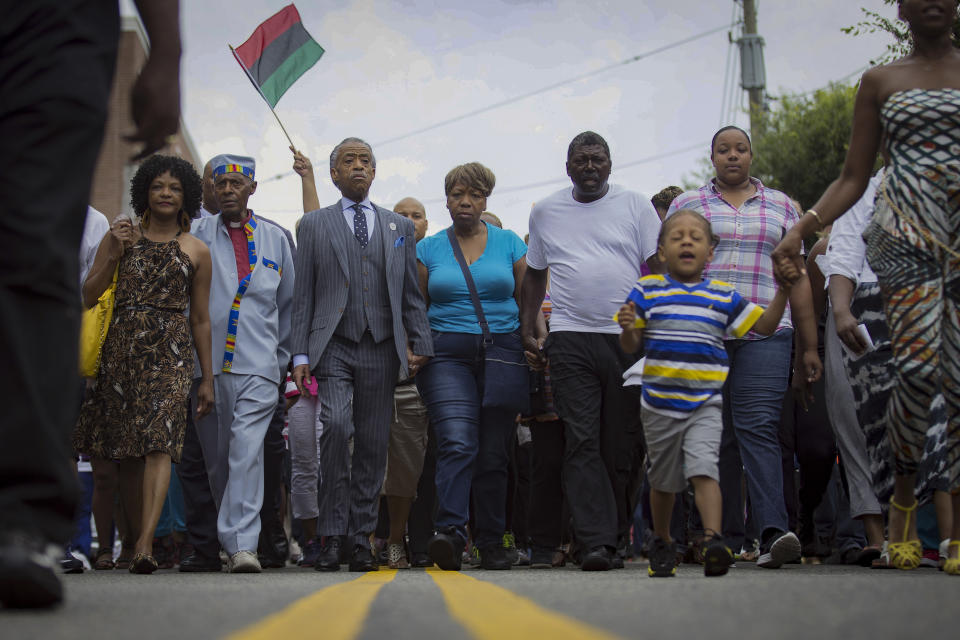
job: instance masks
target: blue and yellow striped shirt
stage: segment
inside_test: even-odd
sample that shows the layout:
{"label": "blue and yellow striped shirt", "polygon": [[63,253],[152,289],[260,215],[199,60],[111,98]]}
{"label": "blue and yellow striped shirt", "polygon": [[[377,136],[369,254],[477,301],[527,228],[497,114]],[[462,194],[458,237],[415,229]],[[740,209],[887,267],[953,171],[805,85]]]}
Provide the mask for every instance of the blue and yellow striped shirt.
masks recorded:
{"label": "blue and yellow striped shirt", "polygon": [[763,314],[763,308],[742,297],[731,284],[717,280],[705,280],[693,285],[681,283],[665,275],[649,275],[638,280],[626,300],[635,304],[637,312],[636,327],[643,329],[646,359],[643,371],[642,402],[648,410],[683,418],[721,391],[728,372],[728,359],[723,339],[743,337]]}

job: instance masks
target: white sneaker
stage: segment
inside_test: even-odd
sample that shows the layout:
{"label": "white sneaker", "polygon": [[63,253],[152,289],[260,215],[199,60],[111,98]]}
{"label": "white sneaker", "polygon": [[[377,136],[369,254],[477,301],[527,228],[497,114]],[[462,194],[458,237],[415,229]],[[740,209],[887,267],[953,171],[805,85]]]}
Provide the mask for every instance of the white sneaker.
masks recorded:
{"label": "white sneaker", "polygon": [[770,542],[768,548],[765,544],[761,549],[761,553],[757,562],[757,567],[772,568],[778,568],[787,563],[800,559],[802,550],[800,541],[794,533],[790,532],[783,533]]}
{"label": "white sneaker", "polygon": [[228,562],[228,571],[231,573],[261,573],[262,569],[255,553],[245,550],[241,550],[231,556]]}

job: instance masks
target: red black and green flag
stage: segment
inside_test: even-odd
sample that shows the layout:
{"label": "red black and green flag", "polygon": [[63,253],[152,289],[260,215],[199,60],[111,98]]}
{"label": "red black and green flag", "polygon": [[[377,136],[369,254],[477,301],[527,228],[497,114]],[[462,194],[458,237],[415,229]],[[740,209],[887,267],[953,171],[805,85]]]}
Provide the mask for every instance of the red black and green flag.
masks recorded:
{"label": "red black and green flag", "polygon": [[320,59],[325,50],[305,31],[298,12],[294,5],[290,4],[258,26],[250,38],[233,51],[237,60],[244,68],[272,109],[293,83]]}

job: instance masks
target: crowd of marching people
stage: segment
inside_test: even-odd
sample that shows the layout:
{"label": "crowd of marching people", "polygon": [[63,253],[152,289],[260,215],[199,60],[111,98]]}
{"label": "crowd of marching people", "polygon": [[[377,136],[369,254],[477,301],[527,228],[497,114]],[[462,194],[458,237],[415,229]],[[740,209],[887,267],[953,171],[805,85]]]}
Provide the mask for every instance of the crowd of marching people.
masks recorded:
{"label": "crowd of marching people", "polygon": [[152,155],[130,180],[132,218],[89,211],[80,260],[84,307],[108,300],[109,320],[97,341],[100,356],[85,382],[72,445],[92,479],[63,570],[104,570],[256,573],[291,563],[318,571],[478,567],[489,570],[577,566],[586,571],[611,570],[645,557],[650,577],[673,577],[681,564],[701,565],[705,576],[723,576],[737,562],[775,569],[797,561],[909,570],[927,565],[960,576],[960,315],[958,311],[960,158],[960,57],[948,39],[956,11],[936,13],[904,0],[900,12],[913,31],[915,53],[863,75],[846,166],[809,210],[753,177],[750,135],[733,125],[717,130],[708,153],[716,175],[697,190],[667,187],[652,199],[609,181],[614,163],[605,138],[587,130],[571,140],[565,162],[571,185],[537,200],[523,240],[486,209],[497,180],[492,169],[474,161],[451,168],[443,184],[451,226],[429,236],[425,208],[411,196],[386,209],[369,199],[377,168],[373,148],[360,138],[346,138],[331,151],[328,171],[342,198],[327,207],[319,202],[311,160],[293,147],[293,169],[301,178],[304,213],[294,235],[255,212],[256,159],[224,152],[199,171],[176,156]]}

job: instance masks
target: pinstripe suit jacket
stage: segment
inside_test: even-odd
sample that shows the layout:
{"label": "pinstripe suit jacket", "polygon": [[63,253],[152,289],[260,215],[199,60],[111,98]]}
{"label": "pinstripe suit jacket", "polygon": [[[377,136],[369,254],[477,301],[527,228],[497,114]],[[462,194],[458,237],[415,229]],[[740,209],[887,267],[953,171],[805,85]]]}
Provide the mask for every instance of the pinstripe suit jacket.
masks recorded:
{"label": "pinstripe suit jacket", "polygon": [[[346,308],[350,281],[346,243],[356,241],[343,216],[342,204],[339,200],[335,205],[305,214],[299,227],[292,321],[292,338],[293,354],[308,354],[311,371],[316,367]],[[433,346],[423,298],[420,291],[417,276],[414,226],[410,220],[373,204],[380,231],[383,235],[385,273],[393,320],[394,340],[403,375],[407,376],[407,340],[416,355],[433,356]]]}

